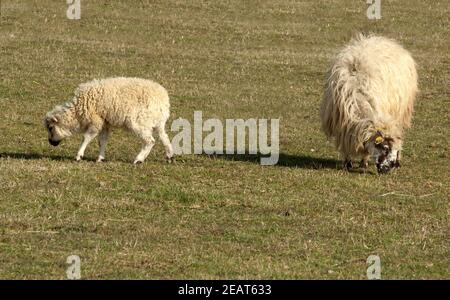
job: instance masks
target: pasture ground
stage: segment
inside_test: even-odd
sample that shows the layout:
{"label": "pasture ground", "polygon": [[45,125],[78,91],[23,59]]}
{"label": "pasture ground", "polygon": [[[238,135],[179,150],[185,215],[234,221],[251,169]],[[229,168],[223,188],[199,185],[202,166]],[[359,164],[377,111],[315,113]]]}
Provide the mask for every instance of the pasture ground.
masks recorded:
{"label": "pasture ground", "polygon": [[[134,278],[161,279],[289,278],[366,279],[367,257],[371,254],[380,256],[383,279],[449,278],[450,106],[449,1],[382,1],[382,19],[367,20],[365,1],[166,1],[82,1],[81,20],[67,20],[65,1],[35,0],[2,0],[0,23],[0,279],[65,279],[66,257],[74,253],[81,257],[82,279]],[[141,144],[137,139],[120,130],[114,131],[107,150],[107,162],[96,165],[97,143],[92,143],[83,162],[73,162],[81,137],[71,138],[56,148],[50,147],[42,121],[44,114],[54,106],[69,99],[78,83],[109,76],[133,76],[153,79],[167,88],[171,96],[172,114],[170,122],[180,117],[192,120],[194,110],[202,110],[204,118],[280,118],[280,160],[278,166],[260,167],[257,158],[249,156],[227,156],[183,155],[172,164],[164,162],[162,146],[159,142],[145,163],[134,167],[131,163]],[[416,105],[413,128],[407,132],[402,168],[386,176],[377,176],[374,165],[367,174],[340,171],[340,157],[321,132],[318,115],[325,73],[332,55],[358,31],[378,33],[396,39],[412,53],[418,64],[421,91]]]}

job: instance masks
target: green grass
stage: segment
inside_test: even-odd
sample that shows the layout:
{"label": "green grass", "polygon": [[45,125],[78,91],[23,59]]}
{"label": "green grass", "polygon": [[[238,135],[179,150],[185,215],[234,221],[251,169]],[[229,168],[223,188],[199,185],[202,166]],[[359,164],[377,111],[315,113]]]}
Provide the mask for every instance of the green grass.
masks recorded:
{"label": "green grass", "polygon": [[[66,257],[74,253],[81,257],[82,278],[97,279],[126,278],[214,279],[235,278],[342,278],[365,279],[368,255],[380,255],[383,279],[449,278],[450,107],[449,8],[447,1],[382,1],[382,20],[366,20],[364,1],[82,1],[82,15],[79,21],[66,20],[64,1],[24,1],[2,0],[0,23],[0,279],[65,279]],[[194,110],[203,110],[203,118],[280,118],[280,162],[277,166],[261,167],[255,157],[190,155],[180,156],[174,164],[164,163],[162,143],[157,144],[145,164],[137,166],[130,164],[141,146],[139,140],[120,130],[114,131],[107,150],[107,163],[96,164],[97,145],[93,142],[87,151],[87,161],[73,163],[80,137],[69,139],[56,148],[49,146],[41,118],[55,105],[68,100],[79,83],[97,78],[123,75],[150,78],[165,86],[171,96],[172,120],[181,117],[192,120]],[[332,54],[359,31],[377,33],[396,39],[410,51],[417,60],[421,91],[416,106],[413,128],[407,133],[402,168],[386,176],[378,176],[373,168],[366,174],[340,171],[340,157],[321,132],[318,115],[325,73]]]}

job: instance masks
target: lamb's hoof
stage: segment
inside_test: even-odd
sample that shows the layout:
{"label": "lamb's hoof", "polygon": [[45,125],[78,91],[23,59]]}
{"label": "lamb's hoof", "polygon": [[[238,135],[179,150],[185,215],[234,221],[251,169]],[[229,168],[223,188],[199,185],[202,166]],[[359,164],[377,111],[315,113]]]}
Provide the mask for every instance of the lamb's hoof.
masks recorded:
{"label": "lamb's hoof", "polygon": [[394,163],[393,167],[396,168],[400,168],[401,166],[399,159],[398,161],[397,159]]}
{"label": "lamb's hoof", "polygon": [[82,156],[80,157],[76,157],[75,160],[76,162],[80,162],[81,161],[83,157]]}
{"label": "lamb's hoof", "polygon": [[140,160],[136,160],[132,163],[135,165],[141,164],[144,162]]}
{"label": "lamb's hoof", "polygon": [[98,157],[100,158],[97,158],[96,162],[99,163],[106,161],[104,160],[106,159],[102,157]]}
{"label": "lamb's hoof", "polygon": [[174,158],[172,155],[171,157],[167,156],[166,155],[166,159],[167,163],[173,163],[174,162]]}
{"label": "lamb's hoof", "polygon": [[344,162],[344,169],[348,171],[352,169],[353,169],[353,164],[351,160],[348,160]]}

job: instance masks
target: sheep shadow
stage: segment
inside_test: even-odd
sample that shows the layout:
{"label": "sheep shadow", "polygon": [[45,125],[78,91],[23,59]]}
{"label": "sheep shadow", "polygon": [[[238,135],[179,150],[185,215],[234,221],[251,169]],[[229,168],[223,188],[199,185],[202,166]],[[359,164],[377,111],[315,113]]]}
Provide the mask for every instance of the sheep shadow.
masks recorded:
{"label": "sheep shadow", "polygon": [[[305,169],[317,170],[330,169],[334,170],[343,171],[343,161],[330,158],[325,158],[317,157],[306,155],[295,155],[280,153],[278,162],[273,166],[278,167],[298,168]],[[205,156],[217,159],[223,159],[235,161],[249,162],[257,164],[260,164],[262,155],[254,155],[244,154],[240,155],[236,154],[230,154],[232,155],[224,154],[220,155],[216,154],[210,155],[204,154]],[[368,174],[375,175],[376,173],[369,169],[363,169],[356,167],[346,172],[357,174]]]}
{"label": "sheep shadow", "polygon": [[[311,169],[319,170],[320,169],[335,169],[339,170],[342,169],[342,162],[336,159],[315,157],[307,155],[294,155],[281,153],[280,152],[278,162],[273,166],[294,168]],[[219,154],[208,155],[204,154],[209,157],[213,157],[217,159],[223,159],[235,161],[252,162],[250,163],[260,164],[262,155],[254,155],[244,154],[240,155],[236,154],[229,154],[217,155]]]}

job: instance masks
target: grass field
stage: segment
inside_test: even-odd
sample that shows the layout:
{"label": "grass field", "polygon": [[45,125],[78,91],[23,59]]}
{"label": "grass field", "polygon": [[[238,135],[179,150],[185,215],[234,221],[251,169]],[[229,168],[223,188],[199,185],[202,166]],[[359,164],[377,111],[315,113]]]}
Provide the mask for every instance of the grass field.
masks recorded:
{"label": "grass field", "polygon": [[[66,257],[75,254],[81,256],[81,277],[87,279],[137,278],[148,279],[288,279],[310,278],[333,279],[365,279],[368,255],[380,256],[383,279],[450,278],[449,223],[450,163],[450,54],[450,6],[448,1],[404,1],[382,0],[382,19],[369,21],[366,16],[367,1],[168,1],[104,1],[82,0],[81,20],[67,20],[65,1],[38,0],[2,0],[0,22],[0,279],[66,279]],[[107,150],[107,163],[95,164],[98,146],[92,142],[82,163],[73,162],[80,140],[79,136],[71,138],[55,148],[49,145],[42,118],[53,106],[69,99],[78,83],[109,76],[133,76],[153,79],[167,88],[171,97],[172,111],[171,121],[180,117],[192,120],[194,110],[202,110],[204,118],[280,118],[280,162],[274,166],[261,166],[257,157],[189,155],[179,156],[172,165],[164,161],[162,145],[159,141],[145,163],[137,166],[130,164],[141,146],[139,140],[120,130],[114,131]],[[318,114],[325,74],[331,55],[359,31],[377,33],[396,39],[412,53],[418,64],[421,91],[416,105],[413,128],[407,132],[402,168],[385,176],[378,176],[374,167],[366,174],[341,171],[341,158],[321,132]]]}

